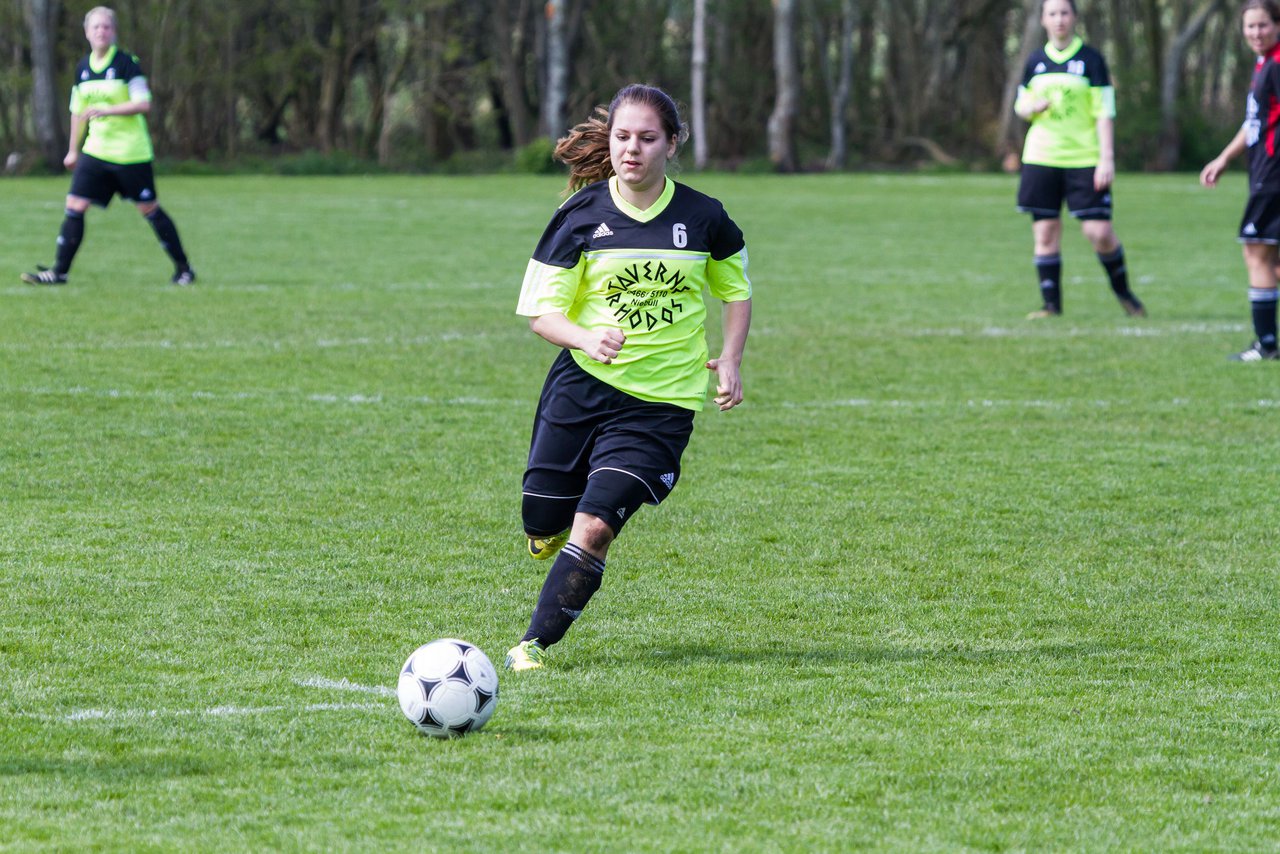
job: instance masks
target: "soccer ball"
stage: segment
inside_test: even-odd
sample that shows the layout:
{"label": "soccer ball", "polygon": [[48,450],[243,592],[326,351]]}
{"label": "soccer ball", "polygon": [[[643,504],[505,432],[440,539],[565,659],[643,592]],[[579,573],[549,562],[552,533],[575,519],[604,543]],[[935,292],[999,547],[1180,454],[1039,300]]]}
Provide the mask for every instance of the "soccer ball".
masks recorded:
{"label": "soccer ball", "polygon": [[459,736],[478,730],[490,719],[496,706],[498,691],[498,677],[494,666],[481,650],[472,644],[456,639],[440,639],[419,647],[407,659],[400,672],[397,690],[398,699],[403,713],[422,733],[439,738]]}

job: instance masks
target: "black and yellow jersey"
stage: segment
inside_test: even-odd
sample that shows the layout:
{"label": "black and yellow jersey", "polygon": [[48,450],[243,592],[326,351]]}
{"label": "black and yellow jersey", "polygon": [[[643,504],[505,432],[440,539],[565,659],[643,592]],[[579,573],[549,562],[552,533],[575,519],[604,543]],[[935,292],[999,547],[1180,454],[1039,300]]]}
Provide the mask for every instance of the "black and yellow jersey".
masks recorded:
{"label": "black and yellow jersey", "polygon": [[[112,106],[133,101],[149,101],[151,97],[146,79],[136,56],[113,45],[102,63],[95,62],[91,54],[80,61],[77,67],[70,102],[70,111],[77,116],[92,107]],[[124,116],[102,116],[90,120],[82,151],[101,160],[117,164],[132,164],[152,161],[154,154],[145,117],[142,113]]]}
{"label": "black and yellow jersey", "polygon": [[1028,101],[1042,98],[1052,102],[1048,109],[1032,117],[1024,146],[1022,163],[1064,168],[1080,168],[1097,166],[1100,154],[1097,127],[1098,118],[1115,118],[1115,97],[1106,62],[1100,53],[1077,37],[1066,49],[1058,51],[1051,43],[1036,51],[1028,58],[1018,96],[1018,109]]}
{"label": "black and yellow jersey", "polygon": [[717,200],[667,178],[663,194],[648,210],[640,211],[619,196],[616,177],[586,186],[563,203],[547,227],[527,267],[516,312],[529,318],[559,311],[584,328],[620,327],[628,337],[618,357],[606,366],[575,350],[571,353],[585,372],[639,399],[699,410],[704,406],[708,385],[704,289],[724,303],[750,299],[751,285],[747,275],[747,253],[742,233]]}

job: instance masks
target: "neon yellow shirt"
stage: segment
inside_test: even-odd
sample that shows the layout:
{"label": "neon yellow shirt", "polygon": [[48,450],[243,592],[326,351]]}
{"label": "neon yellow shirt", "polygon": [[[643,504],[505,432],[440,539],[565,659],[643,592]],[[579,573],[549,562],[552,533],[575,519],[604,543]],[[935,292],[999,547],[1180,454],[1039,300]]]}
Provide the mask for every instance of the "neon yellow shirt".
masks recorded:
{"label": "neon yellow shirt", "polygon": [[1032,117],[1025,141],[1021,162],[1063,168],[1079,168],[1097,166],[1100,155],[1096,121],[1102,117],[1115,118],[1115,96],[1105,61],[1100,54],[1077,37],[1064,51],[1058,51],[1049,43],[1028,58],[1018,93],[1017,108],[1042,97],[1052,103],[1048,109]]}
{"label": "neon yellow shirt", "polygon": [[701,410],[706,398],[708,383],[704,290],[725,303],[750,299],[751,285],[747,275],[747,253],[741,232],[717,200],[668,179],[661,197],[644,212],[620,198],[616,177],[584,187],[559,207],[528,264],[516,311],[531,318],[558,311],[585,329],[621,328],[628,337],[618,357],[606,366],[574,349],[572,356],[587,373],[639,399]]}
{"label": "neon yellow shirt", "polygon": [[[91,54],[80,61],[76,71],[76,83],[71,90],[70,111],[77,116],[90,107],[114,106],[132,101],[150,100],[150,92],[136,56],[113,45],[101,64],[95,63]],[[111,163],[126,164],[149,162],[155,158],[145,117],[141,113],[124,116],[103,116],[91,119],[82,149],[84,153]]]}

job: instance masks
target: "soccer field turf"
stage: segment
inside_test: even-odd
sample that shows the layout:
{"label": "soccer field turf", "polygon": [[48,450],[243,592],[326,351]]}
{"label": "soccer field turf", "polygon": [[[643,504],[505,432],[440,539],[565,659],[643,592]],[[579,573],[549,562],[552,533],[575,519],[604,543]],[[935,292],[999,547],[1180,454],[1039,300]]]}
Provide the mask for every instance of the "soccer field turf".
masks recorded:
{"label": "soccer field turf", "polygon": [[1280,840],[1276,482],[1280,365],[1232,365],[1224,357],[1251,341],[1243,264],[1234,237],[1245,189],[1239,172],[1221,190],[1200,191],[1193,176],[1120,176],[1116,225],[1149,320],[1125,318],[1074,222],[1064,235],[1065,317],[1033,324],[1022,317],[1038,305],[1028,219],[1013,212],[1015,179],[1003,176],[685,176],[721,200],[746,232],[756,293],[741,409],[700,414],[679,487],[662,507],[643,510],[611,550],[604,588],[541,673],[501,674],[498,710],[484,731],[450,743],[418,737],[391,696],[399,665],[420,642],[453,635],[480,645],[496,663],[523,631],[546,568],[523,555],[518,492],[535,399],[554,351],[512,313],[527,258],[559,198],[556,178],[161,178],[160,189],[201,278],[192,289],[168,286],[169,266],[146,224],[123,203],[90,214],[85,242],[66,288],[25,287],[17,273],[52,259],[65,180],[0,181],[0,776],[0,850],[157,850],[740,851],[885,849],[1260,850]]}

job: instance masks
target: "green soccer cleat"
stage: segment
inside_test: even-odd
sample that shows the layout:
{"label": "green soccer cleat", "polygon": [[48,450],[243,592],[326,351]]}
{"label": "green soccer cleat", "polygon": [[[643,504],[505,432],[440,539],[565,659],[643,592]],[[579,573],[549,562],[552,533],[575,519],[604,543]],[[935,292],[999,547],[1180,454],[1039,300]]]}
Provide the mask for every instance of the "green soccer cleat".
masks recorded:
{"label": "green soccer cleat", "polygon": [[538,639],[521,642],[509,650],[504,663],[506,669],[514,671],[522,671],[543,668],[545,651]]}
{"label": "green soccer cleat", "polygon": [[568,542],[570,531],[566,530],[559,534],[547,538],[528,537],[528,553],[534,560],[546,560],[553,556]]}

